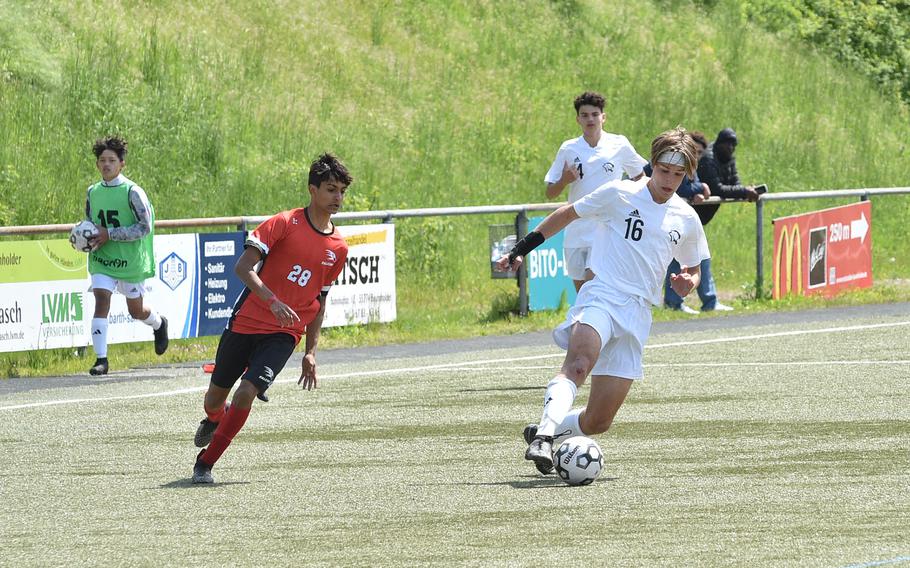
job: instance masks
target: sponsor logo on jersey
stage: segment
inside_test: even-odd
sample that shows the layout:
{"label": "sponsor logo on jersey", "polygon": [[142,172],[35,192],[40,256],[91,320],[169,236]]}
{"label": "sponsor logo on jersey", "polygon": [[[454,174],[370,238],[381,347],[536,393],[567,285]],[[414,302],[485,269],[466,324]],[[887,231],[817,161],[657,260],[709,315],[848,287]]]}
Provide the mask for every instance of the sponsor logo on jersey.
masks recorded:
{"label": "sponsor logo on jersey", "polygon": [[634,209],[629,215],[630,217],[641,218],[639,211],[636,209]]}

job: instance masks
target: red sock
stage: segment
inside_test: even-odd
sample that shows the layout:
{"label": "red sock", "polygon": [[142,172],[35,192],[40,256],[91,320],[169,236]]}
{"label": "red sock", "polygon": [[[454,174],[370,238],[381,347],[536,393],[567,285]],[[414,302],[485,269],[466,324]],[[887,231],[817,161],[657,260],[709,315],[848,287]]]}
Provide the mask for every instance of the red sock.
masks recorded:
{"label": "red sock", "polygon": [[205,452],[199,456],[199,459],[210,466],[215,464],[230,444],[235,436],[241,429],[249,416],[251,408],[239,408],[232,404],[225,414],[223,420],[220,421],[215,431],[211,442]]}
{"label": "red sock", "polygon": [[211,411],[206,408],[204,408],[206,414],[208,419],[212,422],[216,423],[220,423],[230,405],[226,403],[217,410]]}

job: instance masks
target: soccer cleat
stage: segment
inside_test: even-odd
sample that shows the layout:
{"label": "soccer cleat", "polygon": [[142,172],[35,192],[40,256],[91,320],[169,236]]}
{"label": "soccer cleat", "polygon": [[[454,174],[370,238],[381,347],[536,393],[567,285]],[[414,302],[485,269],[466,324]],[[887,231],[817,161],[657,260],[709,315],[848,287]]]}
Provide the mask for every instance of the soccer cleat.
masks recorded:
{"label": "soccer cleat", "polygon": [[525,454],[525,460],[534,461],[536,467],[539,472],[545,475],[553,473],[554,469],[552,450],[552,438],[545,436],[536,436],[529,445]]}
{"label": "soccer cleat", "polygon": [[215,430],[216,430],[218,423],[211,421],[207,417],[202,420],[197,428],[194,438],[194,444],[196,447],[203,448],[207,446],[211,441]]}
{"label": "soccer cleat", "polygon": [[162,321],[160,327],[156,330],[154,330],[154,344],[156,355],[162,355],[167,350],[169,342],[168,333],[168,322],[166,317],[161,316]]}
{"label": "soccer cleat", "polygon": [[536,436],[538,428],[538,425],[533,423],[526,426],[523,431],[523,437],[526,444],[530,444]]}
{"label": "soccer cleat", "polygon": [[680,311],[687,314],[692,315],[696,315],[700,314],[700,312],[684,304],[680,307]]}
{"label": "soccer cleat", "polygon": [[97,376],[102,375],[106,375],[109,370],[109,366],[108,361],[106,357],[102,358],[97,358],[94,364],[89,370],[90,375]]}
{"label": "soccer cleat", "polygon": [[730,306],[717,302],[714,307],[714,311],[734,311],[734,308]]}
{"label": "soccer cleat", "polygon": [[201,450],[197,456],[197,459],[193,469],[192,482],[194,484],[208,484],[215,483],[211,472],[212,467],[204,462],[200,459],[202,454],[206,450]]}

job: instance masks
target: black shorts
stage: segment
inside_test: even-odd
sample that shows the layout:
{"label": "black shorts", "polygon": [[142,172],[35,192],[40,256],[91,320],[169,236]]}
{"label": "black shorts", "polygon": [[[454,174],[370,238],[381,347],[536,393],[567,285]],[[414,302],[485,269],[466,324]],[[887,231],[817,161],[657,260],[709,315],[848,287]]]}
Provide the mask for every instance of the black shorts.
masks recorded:
{"label": "black shorts", "polygon": [[258,387],[260,393],[265,392],[283,368],[293,352],[296,344],[293,336],[280,332],[268,334],[242,334],[226,329],[223,333],[219,342],[211,382],[220,387],[230,389],[241,376]]}

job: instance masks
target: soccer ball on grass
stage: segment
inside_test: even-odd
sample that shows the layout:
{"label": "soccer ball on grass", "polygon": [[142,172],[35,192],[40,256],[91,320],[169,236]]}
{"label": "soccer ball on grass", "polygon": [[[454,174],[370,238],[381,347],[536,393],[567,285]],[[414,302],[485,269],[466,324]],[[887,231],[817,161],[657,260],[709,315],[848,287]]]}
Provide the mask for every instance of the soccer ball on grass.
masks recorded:
{"label": "soccer ball on grass", "polygon": [[91,252],[94,239],[99,235],[98,227],[90,221],[84,220],[74,226],[69,237],[69,241],[75,250],[83,252]]}
{"label": "soccer ball on grass", "polygon": [[564,441],[554,453],[554,464],[556,472],[563,481],[569,485],[587,485],[592,483],[601,472],[603,464],[603,454],[598,444],[590,438],[583,436],[574,436]]}

